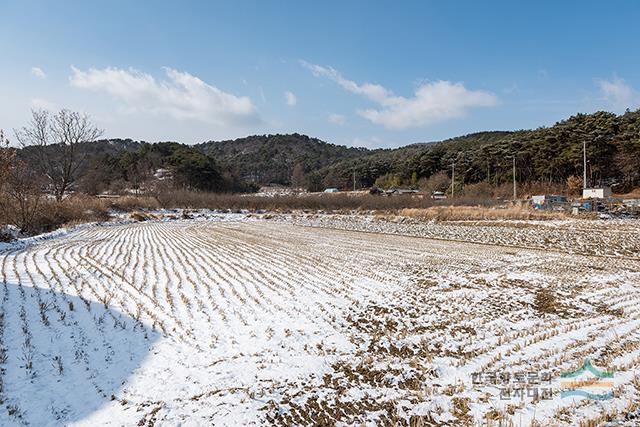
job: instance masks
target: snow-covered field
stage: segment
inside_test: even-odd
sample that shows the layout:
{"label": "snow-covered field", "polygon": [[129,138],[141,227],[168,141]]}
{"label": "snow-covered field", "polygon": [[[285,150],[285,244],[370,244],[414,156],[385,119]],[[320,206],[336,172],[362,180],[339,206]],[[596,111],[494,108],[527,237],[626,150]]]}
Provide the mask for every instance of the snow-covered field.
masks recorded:
{"label": "snow-covered field", "polygon": [[[230,215],[183,221],[165,221],[85,227],[21,245],[7,246],[0,254],[0,425],[179,425],[332,425],[336,424],[437,425],[598,425],[609,419],[635,426],[640,416],[640,267],[637,249],[640,224],[629,222],[614,227],[565,223],[506,225],[471,224],[452,226],[382,221],[366,218],[280,216],[272,219]],[[560,374],[580,368],[587,358],[601,370],[613,371],[613,398],[601,401],[579,397],[560,397]],[[553,251],[541,250],[545,241]]]}

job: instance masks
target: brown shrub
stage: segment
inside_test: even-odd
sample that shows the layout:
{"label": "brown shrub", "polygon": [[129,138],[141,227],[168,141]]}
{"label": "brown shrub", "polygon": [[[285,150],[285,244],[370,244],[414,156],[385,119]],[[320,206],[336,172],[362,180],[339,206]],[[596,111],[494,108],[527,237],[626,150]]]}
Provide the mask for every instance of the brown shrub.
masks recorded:
{"label": "brown shrub", "polygon": [[60,227],[74,225],[81,223],[101,221],[106,221],[109,217],[107,204],[103,201],[89,196],[73,195],[59,202],[42,195],[37,206],[30,213],[29,221],[22,220],[20,213],[21,209],[14,200],[8,199],[2,211],[2,218],[0,222],[14,224],[21,228],[23,232],[30,234],[36,234],[51,231]]}
{"label": "brown shrub", "polygon": [[428,178],[422,178],[418,181],[418,185],[420,189],[425,191],[429,194],[435,191],[440,191],[445,192],[450,187],[451,181],[450,177],[443,170],[432,175]]}
{"label": "brown shrub", "polygon": [[130,214],[130,218],[136,221],[141,222],[146,221],[157,218],[156,216],[149,213],[142,212],[138,211],[135,211]]}
{"label": "brown shrub", "polygon": [[583,187],[583,178],[572,175],[566,180],[567,191],[569,195],[580,195]]}
{"label": "brown shrub", "polygon": [[463,192],[464,195],[468,197],[483,198],[493,198],[494,188],[493,186],[486,182],[478,182],[480,183],[469,184],[465,185]]}
{"label": "brown shrub", "polygon": [[157,209],[161,207],[157,199],[147,196],[121,196],[121,197],[106,199],[105,200],[111,208],[124,211],[129,211],[145,209]]}
{"label": "brown shrub", "polygon": [[82,195],[73,195],[58,202],[48,199],[42,206],[40,214],[36,216],[35,227],[37,232],[48,231],[52,230],[64,225],[101,221],[105,221],[109,219],[108,206],[104,201],[93,197]]}

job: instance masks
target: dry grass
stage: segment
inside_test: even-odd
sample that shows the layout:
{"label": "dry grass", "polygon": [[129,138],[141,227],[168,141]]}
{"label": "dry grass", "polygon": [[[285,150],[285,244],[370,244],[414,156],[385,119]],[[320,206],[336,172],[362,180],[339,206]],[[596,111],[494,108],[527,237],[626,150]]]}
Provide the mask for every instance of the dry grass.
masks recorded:
{"label": "dry grass", "polygon": [[501,207],[471,206],[436,206],[423,209],[419,208],[406,208],[399,211],[400,216],[422,219],[423,220],[448,221],[481,220],[546,220],[567,218],[565,212],[553,212],[537,211],[525,206]]}
{"label": "dry grass", "polygon": [[161,208],[172,208],[198,209],[202,208],[234,211],[241,210],[264,210],[277,212],[297,210],[353,211],[397,211],[404,208],[425,208],[435,206],[442,206],[446,201],[447,205],[472,205],[492,206],[502,203],[498,200],[462,198],[444,201],[433,200],[427,197],[412,195],[376,196],[378,195],[344,193],[332,194],[316,193],[296,195],[265,197],[248,194],[229,194],[198,192],[179,190],[171,190],[156,196]]}
{"label": "dry grass", "polygon": [[[297,210],[355,211],[362,210],[396,211],[403,208],[422,208],[437,205],[441,202],[425,198],[413,197],[409,195],[386,197],[366,194],[355,196],[348,193],[330,194],[319,193],[286,196],[264,197],[247,194],[221,194],[186,191],[173,191],[157,197],[162,208],[207,209],[232,210],[230,211],[247,210],[253,211],[260,210],[279,212]],[[460,199],[453,202],[457,204],[466,204],[468,200]],[[488,200],[483,203],[495,205],[496,201]]]}
{"label": "dry grass", "polygon": [[27,234],[35,234],[50,231],[65,225],[72,225],[89,222],[102,221],[109,219],[109,209],[132,213],[134,219],[141,220],[139,212],[149,211],[162,208],[208,209],[235,212],[246,211],[262,211],[285,213],[296,211],[348,213],[355,212],[374,212],[379,214],[417,218],[425,220],[450,221],[469,220],[499,220],[504,219],[519,220],[564,218],[564,213],[533,211],[526,206],[504,208],[500,200],[463,198],[437,201],[424,196],[410,195],[378,196],[365,193],[354,194],[350,193],[328,194],[318,193],[269,197],[246,194],[226,194],[198,192],[183,190],[168,190],[154,196],[126,196],[105,199],[79,194],[72,195],[59,202],[42,196],[37,209],[31,220],[24,224],[17,217],[18,209],[5,203],[0,211],[0,224],[16,224]]}
{"label": "dry grass", "polygon": [[637,188],[627,193],[622,193],[613,195],[616,197],[627,199],[629,199],[640,198],[640,188]]}
{"label": "dry grass", "polygon": [[548,288],[539,288],[535,294],[534,299],[534,307],[536,311],[542,314],[554,314],[558,311],[559,305],[556,295]]}

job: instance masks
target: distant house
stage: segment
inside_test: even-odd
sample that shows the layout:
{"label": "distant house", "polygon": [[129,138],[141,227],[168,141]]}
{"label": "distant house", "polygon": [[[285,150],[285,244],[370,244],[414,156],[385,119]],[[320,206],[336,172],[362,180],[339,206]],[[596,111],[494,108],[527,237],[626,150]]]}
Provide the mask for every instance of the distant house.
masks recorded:
{"label": "distant house", "polygon": [[336,188],[326,188],[324,191],[324,193],[337,193],[340,191]]}
{"label": "distant house", "polygon": [[567,197],[560,195],[536,195],[531,198],[532,205],[534,209],[545,210],[550,210],[561,209],[565,207],[568,203]]}
{"label": "distant house", "polygon": [[393,187],[389,189],[384,192],[389,195],[396,194],[394,195],[409,194],[413,194],[418,193],[418,190],[413,189],[401,188],[397,188]]}
{"label": "distant house", "polygon": [[418,193],[418,190],[414,189],[408,189],[402,188],[396,190],[397,194],[414,194]]}
{"label": "distant house", "polygon": [[583,189],[583,199],[602,199],[611,197],[612,193],[611,187],[602,187],[598,188],[587,188]]}
{"label": "distant house", "polygon": [[253,194],[260,196],[283,196],[296,194],[298,191],[294,189],[281,185],[277,184],[268,184],[261,187],[258,192]]}
{"label": "distant house", "polygon": [[172,177],[172,173],[169,169],[165,169],[161,168],[155,171],[154,176],[156,178],[160,180],[166,179]]}

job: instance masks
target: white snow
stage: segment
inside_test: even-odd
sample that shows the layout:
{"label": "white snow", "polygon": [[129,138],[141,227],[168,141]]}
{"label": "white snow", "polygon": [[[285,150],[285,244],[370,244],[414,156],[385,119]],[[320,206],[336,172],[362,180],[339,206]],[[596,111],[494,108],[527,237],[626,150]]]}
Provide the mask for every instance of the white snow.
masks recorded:
{"label": "white snow", "polygon": [[[637,377],[640,360],[640,265],[631,252],[638,239],[629,236],[634,224],[624,224],[629,233],[610,233],[592,240],[599,244],[624,235],[626,247],[589,249],[588,242],[572,237],[558,240],[553,253],[524,248],[533,232],[568,234],[566,224],[526,226],[524,237],[495,226],[451,226],[383,223],[366,216],[361,221],[329,216],[317,218],[280,216],[271,221],[249,213],[156,211],[159,220],[135,223],[123,217],[120,223],[83,226],[9,244],[0,249],[0,400],[0,425],[204,425],[308,424],[311,419],[339,425],[377,423],[392,415],[402,418],[421,416],[431,422],[456,424],[498,416],[528,425],[533,418],[568,426],[616,407],[621,415],[638,411],[632,405],[640,400]],[[556,395],[550,400],[501,400],[499,385],[474,382],[471,375],[478,372],[520,373],[533,370],[550,371],[556,388],[559,374],[578,367],[587,356],[604,369],[614,369],[618,396],[607,406],[583,399],[577,405]],[[556,305],[547,313],[538,305],[539,289],[546,289],[556,297]],[[442,233],[439,240],[388,234]],[[443,240],[455,234],[457,240],[476,239],[485,245]],[[347,227],[376,233],[336,230]],[[499,245],[487,244],[493,232]],[[602,253],[605,257],[573,253]]]}

